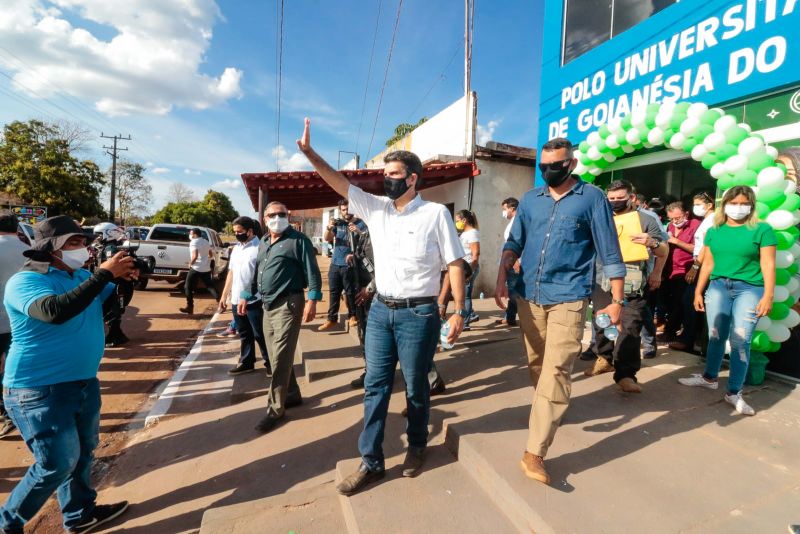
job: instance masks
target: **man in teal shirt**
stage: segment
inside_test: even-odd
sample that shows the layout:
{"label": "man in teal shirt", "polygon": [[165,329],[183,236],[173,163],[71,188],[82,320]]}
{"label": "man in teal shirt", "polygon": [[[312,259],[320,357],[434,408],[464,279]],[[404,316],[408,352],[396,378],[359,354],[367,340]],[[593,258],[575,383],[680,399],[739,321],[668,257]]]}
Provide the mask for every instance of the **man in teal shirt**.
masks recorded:
{"label": "man in teal shirt", "polygon": [[69,216],[57,216],[44,221],[35,227],[35,247],[23,253],[28,259],[23,268],[8,281],[3,301],[11,322],[12,340],[3,381],[3,396],[7,410],[34,457],[35,462],[16,486],[0,510],[0,530],[5,533],[22,533],[24,524],[33,517],[56,489],[66,531],[72,533],[87,532],[123,513],[128,506],[127,501],[104,506],[95,504],[97,494],[91,485],[90,476],[93,452],[98,443],[101,400],[97,373],[104,349],[104,331],[102,303],[113,291],[115,278],[133,279],[136,275],[132,259],[121,252],[101,264],[94,275],[82,268],[89,256],[83,231]]}

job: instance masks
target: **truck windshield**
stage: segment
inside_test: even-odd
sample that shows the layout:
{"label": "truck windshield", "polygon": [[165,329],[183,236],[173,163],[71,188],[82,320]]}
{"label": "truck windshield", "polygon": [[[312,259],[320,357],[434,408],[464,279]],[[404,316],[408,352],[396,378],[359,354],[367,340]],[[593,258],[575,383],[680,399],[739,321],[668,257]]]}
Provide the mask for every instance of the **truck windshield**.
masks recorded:
{"label": "truck windshield", "polygon": [[[172,241],[183,242],[189,242],[189,227],[157,227],[152,229],[150,234],[148,240]],[[207,231],[201,230],[201,237],[208,239]]]}

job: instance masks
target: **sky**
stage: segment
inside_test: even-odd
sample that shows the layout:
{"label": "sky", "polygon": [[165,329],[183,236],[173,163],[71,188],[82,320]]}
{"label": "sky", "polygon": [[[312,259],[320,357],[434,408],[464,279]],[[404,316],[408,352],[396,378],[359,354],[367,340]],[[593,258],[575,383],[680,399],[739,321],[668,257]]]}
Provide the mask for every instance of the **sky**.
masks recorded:
{"label": "sky", "polygon": [[[127,0],[1,0],[0,5],[0,124],[26,119],[65,120],[83,125],[94,136],[82,157],[92,158],[104,169],[111,165],[99,134],[131,136],[120,156],[144,164],[154,193],[153,211],[164,205],[171,183],[182,183],[192,188],[199,199],[209,188],[227,193],[240,213],[253,214],[253,208],[244,191],[240,173],[307,169],[308,161],[295,149],[305,115],[312,118],[312,142],[319,153],[335,166],[340,151],[358,151],[363,162],[380,152],[398,124],[432,116],[464,94],[464,4],[455,0],[296,0],[283,2],[283,34],[278,31],[279,0]],[[535,147],[540,73],[542,0],[475,1],[472,86],[478,95],[478,144],[493,141]],[[400,2],[399,23],[388,71],[387,61]],[[278,36],[283,41],[278,100]],[[377,111],[384,74],[386,81],[379,115]],[[341,154],[343,164],[351,155]]]}

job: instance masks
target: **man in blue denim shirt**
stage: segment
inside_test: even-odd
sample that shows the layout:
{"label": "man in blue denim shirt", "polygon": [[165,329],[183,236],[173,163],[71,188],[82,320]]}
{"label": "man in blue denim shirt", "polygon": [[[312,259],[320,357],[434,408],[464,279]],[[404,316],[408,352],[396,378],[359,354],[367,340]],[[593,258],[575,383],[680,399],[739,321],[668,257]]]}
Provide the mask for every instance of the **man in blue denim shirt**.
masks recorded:
{"label": "man in blue denim shirt", "polygon": [[528,191],[521,200],[509,237],[505,244],[495,292],[495,301],[504,309],[503,298],[507,297],[506,276],[516,260],[521,258],[525,295],[517,300],[519,319],[535,391],[529,423],[529,437],[521,465],[526,475],[547,484],[550,480],[543,461],[569,403],[572,366],[581,349],[586,310],[595,280],[595,261],[598,256],[605,275],[611,280],[613,303],[596,313],[608,313],[613,324],[618,325],[624,300],[624,283],[625,270],[609,203],[601,190],[571,175],[577,163],[571,143],[565,139],[558,138],[547,142],[539,153],[539,166],[547,185]]}

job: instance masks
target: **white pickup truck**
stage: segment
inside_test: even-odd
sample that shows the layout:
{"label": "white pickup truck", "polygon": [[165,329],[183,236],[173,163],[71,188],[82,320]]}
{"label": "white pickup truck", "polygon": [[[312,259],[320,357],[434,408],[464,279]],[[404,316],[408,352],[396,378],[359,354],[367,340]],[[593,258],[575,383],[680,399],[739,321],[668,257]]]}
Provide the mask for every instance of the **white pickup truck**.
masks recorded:
{"label": "white pickup truck", "polygon": [[[146,239],[138,241],[134,240],[129,241],[132,246],[139,245],[135,255],[141,258],[153,257],[154,261],[153,272],[141,275],[138,288],[142,290],[146,287],[148,280],[160,280],[176,283],[185,280],[188,270],[188,265],[190,257],[189,248],[189,230],[196,227],[186,225],[166,224],[154,224],[147,235]],[[211,261],[212,277],[223,282],[227,274],[229,254],[228,247],[224,245],[216,231],[203,227],[198,227],[202,237],[210,242],[212,249],[212,257]]]}

